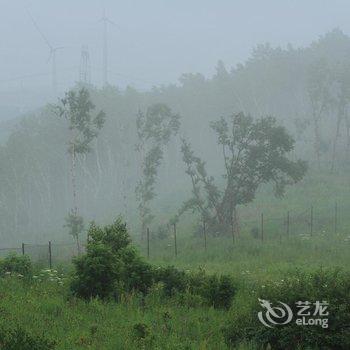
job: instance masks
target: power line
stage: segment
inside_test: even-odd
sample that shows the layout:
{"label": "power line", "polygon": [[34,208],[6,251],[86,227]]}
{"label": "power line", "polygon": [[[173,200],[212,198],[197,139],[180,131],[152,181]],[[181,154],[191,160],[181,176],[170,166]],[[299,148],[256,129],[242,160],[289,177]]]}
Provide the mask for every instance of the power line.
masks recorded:
{"label": "power line", "polygon": [[[18,76],[12,78],[4,79],[0,80],[0,83],[7,83],[13,81],[19,81],[21,80],[35,78],[37,77],[48,76],[52,74],[49,72],[37,73],[29,74]],[[75,65],[74,67],[70,67],[68,68],[62,69],[63,71],[76,70],[77,68]]]}

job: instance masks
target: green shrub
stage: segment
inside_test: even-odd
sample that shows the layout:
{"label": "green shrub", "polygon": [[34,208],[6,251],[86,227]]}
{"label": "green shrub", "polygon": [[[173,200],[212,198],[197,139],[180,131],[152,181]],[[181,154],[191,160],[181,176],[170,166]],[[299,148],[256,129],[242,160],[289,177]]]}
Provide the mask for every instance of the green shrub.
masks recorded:
{"label": "green shrub", "polygon": [[197,273],[190,273],[188,279],[188,287],[190,292],[197,295],[201,296],[207,305],[212,306],[215,308],[228,309],[230,308],[236,289],[232,280],[230,276],[224,275],[219,276],[215,275],[207,275],[203,269],[200,269]]}
{"label": "green shrub", "polygon": [[90,225],[88,232],[88,247],[92,245],[98,244],[98,243],[110,248],[113,253],[119,253],[123,249],[128,247],[131,243],[131,239],[127,230],[126,224],[122,222],[123,221],[119,218],[110,225],[107,225],[102,228],[98,226],[93,222]]}
{"label": "green shrub", "polygon": [[41,336],[35,336],[28,333],[21,328],[18,328],[11,330],[0,329],[0,346],[2,350],[51,350],[55,349],[56,343]]}
{"label": "green shrub", "polygon": [[133,339],[135,342],[138,349],[152,349],[154,348],[154,344],[155,336],[152,334],[150,326],[144,323],[137,323],[133,325],[132,331],[132,335]]}
{"label": "green shrub", "polygon": [[177,269],[173,266],[168,266],[166,267],[160,267],[155,270],[155,278],[156,282],[159,282],[163,283],[164,292],[168,296],[174,295],[175,293],[184,292],[188,286],[188,278],[185,272]]}
{"label": "green shrub", "polygon": [[230,308],[234,295],[236,290],[230,277],[226,275],[219,276],[213,275],[207,278],[202,288],[201,293],[202,297],[206,299],[207,303],[215,308],[228,309]]}
{"label": "green shrub", "polygon": [[[289,272],[283,280],[267,282],[260,286],[243,300],[234,307],[235,312],[232,316],[228,326],[223,330],[227,344],[234,346],[243,341],[253,342],[262,347],[269,346],[273,349],[289,350],[296,349],[350,349],[350,273],[337,270],[320,270],[312,273],[300,272]],[[328,313],[328,328],[324,328],[319,325],[310,325],[304,326],[296,324],[295,320],[298,310],[296,301],[308,301],[313,303],[317,301],[325,301],[329,302]],[[287,304],[292,310],[294,316],[291,322],[284,325],[277,325],[270,328],[263,325],[258,318],[258,311],[266,312],[259,303],[258,298],[267,300],[275,305],[280,301]]]}
{"label": "green shrub", "polygon": [[116,288],[116,282],[121,271],[120,263],[109,247],[99,243],[95,244],[89,244],[86,254],[79,257],[74,260],[73,261],[75,268],[75,273],[71,283],[71,290],[73,294],[86,299],[93,297],[107,298],[112,295]]}
{"label": "green shrub", "polygon": [[178,294],[184,295],[178,300],[187,300],[186,305],[203,303],[216,308],[222,308],[227,309],[231,306],[232,300],[236,290],[234,287],[232,279],[228,276],[224,275],[218,277],[217,275],[206,275],[205,270],[200,270],[197,272],[187,273],[172,266],[169,266],[157,269],[155,278],[157,282],[162,282],[164,291],[167,296]]}
{"label": "green shrub", "polygon": [[31,277],[33,272],[33,267],[29,257],[25,255],[21,256],[18,255],[14,253],[10,253],[12,254],[7,255],[4,259],[0,261],[0,272],[3,277],[5,274],[10,273],[18,274],[24,277]]}
{"label": "green shrub", "polygon": [[[130,243],[130,239],[125,226],[120,219],[112,224],[103,228],[91,224],[88,234],[88,242],[85,254],[73,260],[75,269],[71,284],[71,292],[76,296],[87,299],[94,297],[105,299],[113,297],[117,299],[123,293],[128,293],[135,291],[146,294],[155,283],[161,283],[164,294],[169,297],[174,295],[185,294],[189,304],[199,304],[204,300],[205,304],[219,308],[229,308],[235,291],[231,279],[226,276],[207,276],[203,270],[198,273],[187,273],[172,266],[154,268],[140,257]],[[191,299],[190,294],[199,297]]]}
{"label": "green shrub", "polygon": [[138,324],[134,324],[133,329],[133,334],[134,336],[137,340],[144,339],[148,336],[149,336],[150,332],[149,327],[144,323],[136,323]]}
{"label": "green shrub", "polygon": [[74,295],[87,299],[93,297],[99,297],[103,299],[112,297],[116,298],[120,293],[127,292],[134,290],[146,293],[148,289],[153,283],[153,276],[151,266],[143,261],[137,254],[135,250],[129,245],[131,241],[125,225],[119,218],[111,225],[101,228],[91,223],[88,233],[88,241],[85,254],[73,260],[75,271],[71,284],[71,290]]}
{"label": "green shrub", "polygon": [[146,262],[133,251],[130,249],[124,252],[123,257],[123,274],[122,278],[123,284],[123,290],[127,292],[136,291],[146,294],[153,284],[154,282],[154,271],[151,265]]}

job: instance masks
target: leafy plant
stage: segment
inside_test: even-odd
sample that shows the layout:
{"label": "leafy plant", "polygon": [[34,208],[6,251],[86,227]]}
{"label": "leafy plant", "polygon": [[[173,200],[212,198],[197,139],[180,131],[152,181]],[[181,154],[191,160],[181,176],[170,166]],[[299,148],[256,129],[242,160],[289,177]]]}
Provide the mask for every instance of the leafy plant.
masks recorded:
{"label": "leafy plant", "polygon": [[155,270],[155,280],[158,282],[162,282],[164,286],[164,293],[168,296],[174,295],[176,293],[185,291],[188,284],[187,276],[185,272],[177,269],[173,266],[167,266],[165,267],[160,267]]}
{"label": "leafy plant", "polygon": [[117,288],[116,282],[120,275],[121,266],[116,256],[108,246],[97,243],[88,246],[87,253],[73,260],[75,268],[75,274],[71,284],[71,289],[74,295],[87,299],[93,297],[107,298],[112,296],[113,293]]}
{"label": "leafy plant", "polygon": [[192,303],[195,305],[202,303],[215,308],[229,309],[231,305],[233,297],[236,291],[232,279],[226,275],[219,276],[215,275],[206,275],[204,270],[194,273],[187,273],[172,266],[169,266],[157,269],[155,278],[157,282],[162,282],[164,291],[167,296],[171,296],[175,294],[179,295],[181,300],[185,300],[188,305]]}
{"label": "leafy plant", "polygon": [[137,340],[144,339],[148,336],[149,336],[150,332],[148,325],[144,323],[138,323],[133,325],[133,334],[134,336]]}
{"label": "leafy plant", "polygon": [[230,309],[233,297],[237,289],[234,287],[232,279],[228,276],[224,275],[218,277],[217,275],[213,275],[208,277],[205,282],[202,288],[201,293],[202,297],[206,300],[208,304],[213,306],[215,308]]}
{"label": "leafy plant", "polygon": [[83,298],[99,297],[104,299],[113,297],[117,298],[119,293],[128,292],[135,290],[145,293],[153,282],[153,277],[150,266],[141,259],[130,245],[131,240],[125,224],[118,218],[112,225],[108,225],[102,228],[93,223],[90,226],[88,233],[88,241],[85,254],[79,257],[74,260],[75,271],[71,286],[72,293]]}
{"label": "leafy plant", "polygon": [[45,338],[41,336],[32,335],[23,329],[19,327],[12,330],[10,329],[0,329],[0,345],[1,349],[6,350],[53,350],[56,346],[56,342]]}
{"label": "leafy plant", "polygon": [[[321,270],[310,273],[299,271],[289,272],[284,279],[276,281],[266,281],[250,295],[246,295],[245,300],[234,305],[235,312],[231,316],[229,324],[224,330],[225,339],[229,345],[236,345],[244,341],[253,342],[263,347],[269,346],[273,349],[281,350],[304,349],[338,349],[343,350],[350,348],[350,316],[348,311],[350,307],[350,273],[338,270]],[[317,325],[300,326],[295,323],[295,319],[284,325],[279,325],[269,328],[263,325],[258,318],[258,312],[262,310],[258,298],[267,300],[275,305],[280,301],[287,304],[291,308],[294,316],[299,310],[296,303],[300,301],[308,301],[312,303],[325,301],[329,303],[327,311],[328,329]]]}
{"label": "leafy plant", "polygon": [[24,277],[31,277],[33,273],[33,267],[29,257],[26,255],[20,256],[14,253],[8,255],[2,260],[0,260],[0,272],[3,277],[5,274],[14,273],[18,274]]}

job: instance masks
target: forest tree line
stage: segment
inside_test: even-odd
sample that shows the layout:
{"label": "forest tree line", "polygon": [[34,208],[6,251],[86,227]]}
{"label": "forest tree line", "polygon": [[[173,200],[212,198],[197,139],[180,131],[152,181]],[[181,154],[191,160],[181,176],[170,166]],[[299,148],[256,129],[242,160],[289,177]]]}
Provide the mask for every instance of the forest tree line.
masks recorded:
{"label": "forest tree line", "polygon": [[[137,187],[142,174],[142,155],[137,125],[138,117],[154,104],[162,104],[168,107],[181,123],[172,137],[158,145],[162,151],[162,159],[156,183],[157,195],[158,212],[175,213],[191,189],[181,151],[181,138],[189,140],[195,152],[206,161],[207,170],[215,176],[220,175],[224,169],[219,157],[220,147],[210,126],[213,121],[241,112],[256,119],[266,116],[273,116],[279,124],[284,126],[296,141],[291,160],[302,158],[308,161],[311,167],[325,171],[341,171],[349,165],[350,131],[349,103],[350,99],[350,38],[337,29],[321,37],[307,48],[273,48],[267,44],[256,47],[247,62],[228,69],[223,62],[218,62],[215,75],[209,79],[198,73],[181,75],[178,84],[156,87],[146,92],[141,92],[131,87],[121,90],[110,85],[100,89],[86,85],[97,111],[102,110],[106,117],[98,136],[90,140],[91,151],[82,154],[76,158],[77,202],[81,215],[88,220],[106,221],[120,213],[130,219],[136,220],[137,206]],[[72,208],[72,186],[70,173],[71,161],[67,155],[68,136],[66,119],[57,117],[53,106],[49,105],[22,118],[0,150],[1,177],[0,198],[0,233],[3,242],[17,242],[24,239],[40,240],[44,237],[62,237],[63,225],[68,208]]]}

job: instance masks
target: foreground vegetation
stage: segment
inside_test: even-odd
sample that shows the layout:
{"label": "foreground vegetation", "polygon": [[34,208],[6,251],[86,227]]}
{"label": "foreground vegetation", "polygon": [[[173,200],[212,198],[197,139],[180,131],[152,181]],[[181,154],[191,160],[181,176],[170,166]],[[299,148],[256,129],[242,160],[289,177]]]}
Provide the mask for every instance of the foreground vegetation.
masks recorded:
{"label": "foreground vegetation", "polygon": [[[91,240],[94,254],[84,255],[73,264],[65,263],[60,265],[54,256],[54,270],[47,270],[47,263],[33,266],[28,258],[11,256],[0,261],[0,339],[1,349],[41,350],[56,349],[246,349],[256,349],[269,346],[273,349],[325,349],[349,349],[350,277],[348,273],[350,264],[350,246],[347,191],[345,186],[347,178],[343,176],[333,176],[332,181],[327,177],[313,175],[288,193],[285,199],[278,199],[261,192],[256,201],[241,211],[241,232],[233,245],[231,236],[216,237],[208,233],[206,250],[202,232],[193,222],[193,216],[179,222],[177,240],[178,254],[175,258],[173,232],[150,231],[150,256],[148,260],[146,240],[139,242],[135,236],[131,245],[125,227],[119,225],[118,231],[126,244],[129,269],[123,278],[128,284],[111,284],[108,297],[83,295],[73,288],[80,265],[82,278],[77,286],[87,284],[82,290],[89,291],[88,286],[97,287],[86,267],[104,252],[111,258],[110,272],[119,280],[123,269],[120,265],[113,267],[115,260],[111,254],[113,244],[105,244],[104,233],[114,226],[93,227],[95,238]],[[281,326],[272,329],[262,326],[256,314],[261,310],[258,297],[275,302],[280,300],[292,306],[297,300],[327,300],[330,305],[329,329],[315,326],[311,327]],[[233,286],[232,305],[221,307],[199,289],[193,290],[193,278],[204,276],[205,288],[218,285],[213,276],[228,276]],[[304,216],[292,221],[289,237],[281,219],[277,223],[269,218],[282,218],[287,208],[292,211],[291,219],[297,216],[293,213],[306,212]],[[336,193],[339,206],[337,233],[334,229],[333,203],[327,206]],[[308,216],[307,203],[314,203],[314,230],[311,236]],[[265,213],[265,236],[262,242],[259,223],[261,202]],[[92,277],[99,279],[100,268]],[[259,228],[257,233],[251,230],[255,227]]]}
{"label": "foreground vegetation", "polygon": [[[350,263],[348,237],[343,233],[331,236],[316,232],[312,238],[305,239],[303,235],[296,235],[282,241],[270,240],[264,242],[242,235],[233,249],[231,240],[210,238],[211,246],[209,251],[198,248],[198,237],[178,242],[182,250],[176,259],[168,261],[155,252],[149,264],[132,249],[136,262],[136,271],[140,271],[140,265],[152,267],[152,271],[165,271],[169,279],[148,284],[147,291],[133,288],[109,297],[82,298],[76,293],[77,271],[71,265],[63,265],[54,270],[41,270],[39,266],[30,267],[29,259],[11,256],[1,262],[0,267],[0,307],[2,316],[0,322],[0,339],[3,349],[211,349],[254,349],[269,346],[273,349],[346,349],[350,347],[349,320],[350,275],[346,271]],[[257,314],[260,309],[258,297],[276,302],[282,300],[290,305],[299,300],[327,300],[329,304],[329,329],[314,326],[309,328],[290,325],[269,329],[259,322]],[[203,276],[205,270],[206,276],[228,274],[234,286],[234,300],[229,309],[215,305],[199,293],[194,293],[188,281],[179,289],[188,276]],[[85,254],[75,262],[86,274],[87,258]],[[176,268],[165,268],[170,263],[175,263]],[[99,236],[99,249],[103,248]],[[81,261],[85,261],[85,267],[81,267]],[[82,283],[88,282],[84,277]]]}

